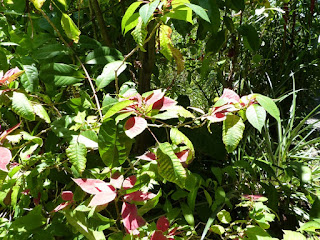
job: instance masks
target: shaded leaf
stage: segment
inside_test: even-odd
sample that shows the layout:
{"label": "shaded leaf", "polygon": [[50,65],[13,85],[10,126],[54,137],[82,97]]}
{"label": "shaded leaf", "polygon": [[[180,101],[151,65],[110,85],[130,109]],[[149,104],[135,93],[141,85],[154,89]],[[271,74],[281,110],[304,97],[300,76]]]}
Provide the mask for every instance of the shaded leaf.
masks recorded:
{"label": "shaded leaf", "polygon": [[103,65],[119,60],[123,60],[123,56],[121,52],[114,48],[111,48],[103,46],[104,47],[94,49],[94,50],[87,55],[85,61],[86,64],[98,64]]}

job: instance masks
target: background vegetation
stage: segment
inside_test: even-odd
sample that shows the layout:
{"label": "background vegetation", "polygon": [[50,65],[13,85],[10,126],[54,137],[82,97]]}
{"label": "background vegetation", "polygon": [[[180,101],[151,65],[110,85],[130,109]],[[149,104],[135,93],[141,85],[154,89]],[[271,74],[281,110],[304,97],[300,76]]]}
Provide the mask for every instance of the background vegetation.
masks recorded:
{"label": "background vegetation", "polygon": [[319,159],[319,132],[317,124],[320,79],[319,60],[320,52],[319,43],[320,21],[318,0],[155,0],[151,1],[111,0],[5,0],[0,2],[0,164],[0,237],[4,239],[155,239],[318,239],[320,234]]}

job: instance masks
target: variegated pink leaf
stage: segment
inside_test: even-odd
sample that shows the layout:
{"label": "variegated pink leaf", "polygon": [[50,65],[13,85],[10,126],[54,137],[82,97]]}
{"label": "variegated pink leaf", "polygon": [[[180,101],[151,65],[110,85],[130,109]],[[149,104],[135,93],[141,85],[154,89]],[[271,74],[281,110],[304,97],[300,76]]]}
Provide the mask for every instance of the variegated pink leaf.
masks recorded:
{"label": "variegated pink leaf", "polygon": [[138,228],[146,224],[146,222],[142,217],[138,215],[138,211],[136,205],[130,204],[126,202],[123,202],[121,214],[122,214],[123,223],[125,228],[128,233],[133,233],[131,234],[138,235],[139,233],[139,231],[137,231]]}
{"label": "variegated pink leaf", "polygon": [[140,134],[141,133],[147,128],[147,122],[144,118],[138,117],[130,117],[126,122],[124,128],[125,128],[125,132],[128,137],[133,138]]}
{"label": "variegated pink leaf", "polygon": [[62,200],[67,201],[72,201],[73,199],[73,195],[72,191],[63,191],[61,195]]}
{"label": "variegated pink leaf", "polygon": [[177,103],[176,101],[167,97],[163,97],[163,98],[159,100],[153,104],[152,109],[157,109],[161,111],[170,109],[172,107],[176,105]]}
{"label": "variegated pink leaf", "polygon": [[89,204],[89,206],[97,206],[106,204],[112,201],[116,198],[117,195],[110,187],[108,191],[104,191],[97,194],[93,197]]}
{"label": "variegated pink leaf", "polygon": [[150,240],[168,240],[166,236],[164,236],[163,232],[159,231],[155,231],[152,235]]}
{"label": "variegated pink leaf", "polygon": [[58,205],[58,206],[52,211],[57,212],[63,209],[72,204],[72,201],[67,201],[69,202],[64,202]]}
{"label": "variegated pink leaf", "polygon": [[156,90],[154,90],[152,94],[145,98],[145,103],[148,107],[149,106],[153,104],[163,98],[165,93],[160,89]]}
{"label": "variegated pink leaf", "polygon": [[144,193],[141,191],[137,191],[132,193],[124,195],[124,200],[128,202],[135,201],[143,201],[151,199],[155,197],[156,195],[152,193]]}
{"label": "variegated pink leaf", "polygon": [[[82,190],[90,194],[96,194],[102,192],[101,188],[107,188],[109,185],[103,181],[98,179],[73,179],[73,180],[77,185],[81,187]],[[97,184],[101,184],[100,185],[98,189]]]}
{"label": "variegated pink leaf", "polygon": [[143,160],[152,161],[157,159],[156,155],[152,152],[149,151],[147,152],[142,155],[137,157],[139,159]]}
{"label": "variegated pink leaf", "polygon": [[187,162],[189,154],[191,153],[190,150],[187,149],[180,152],[174,154],[179,158],[179,159],[181,163],[184,167],[187,167],[188,166]]}
{"label": "variegated pink leaf", "polygon": [[131,176],[126,178],[123,183],[122,188],[126,190],[127,189],[128,189],[132,188],[135,184],[137,180],[137,177],[134,175]]}
{"label": "variegated pink leaf", "polygon": [[8,172],[8,169],[6,167],[9,163],[12,157],[11,151],[9,149],[2,147],[0,147],[0,169],[3,171]]}
{"label": "variegated pink leaf", "polygon": [[237,103],[241,100],[240,99],[239,95],[232,90],[228,89],[224,89],[223,93],[221,97],[222,98],[226,99],[228,102],[229,103]]}
{"label": "variegated pink leaf", "polygon": [[169,229],[170,224],[168,219],[164,216],[162,216],[158,219],[157,224],[157,229],[162,231],[165,232]]}
{"label": "variegated pink leaf", "polygon": [[110,179],[110,184],[116,188],[119,189],[121,189],[124,179],[123,175],[122,175],[118,172],[117,172],[113,174]]}

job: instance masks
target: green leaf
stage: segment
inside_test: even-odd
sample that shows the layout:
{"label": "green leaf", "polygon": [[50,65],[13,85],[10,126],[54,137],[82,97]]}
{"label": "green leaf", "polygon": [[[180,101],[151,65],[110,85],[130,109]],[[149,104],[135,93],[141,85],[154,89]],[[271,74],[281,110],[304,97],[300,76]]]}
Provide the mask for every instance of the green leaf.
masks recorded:
{"label": "green leaf", "polygon": [[143,48],[144,42],[147,36],[147,33],[146,26],[144,25],[142,20],[140,16],[137,24],[135,28],[131,33],[135,41],[140,47],[142,51],[146,51]]}
{"label": "green leaf", "polygon": [[262,128],[264,125],[266,118],[266,112],[264,108],[257,104],[253,104],[249,106],[246,111],[246,117],[252,126],[254,127],[261,133]]}
{"label": "green leaf", "polygon": [[26,215],[22,217],[18,218],[14,221],[12,223],[11,228],[15,229],[16,230],[20,229],[23,231],[31,231],[39,227],[40,227],[46,223],[46,218],[43,217],[42,212],[42,206],[40,205],[38,205],[31,211]]}
{"label": "green leaf", "polygon": [[160,190],[156,196],[150,200],[146,201],[148,202],[143,205],[143,206],[138,209],[138,215],[142,216],[149,211],[155,208],[159,201],[159,199],[162,195],[161,188]]}
{"label": "green leaf", "polygon": [[174,3],[173,5],[172,3],[172,10],[168,13],[163,16],[166,17],[186,21],[192,24],[193,24],[192,15],[192,10],[191,8],[186,6],[185,4],[189,4],[190,3],[189,0],[175,0]]}
{"label": "green leaf", "polygon": [[312,205],[310,212],[309,211],[310,217],[311,219],[315,219],[320,218],[320,198],[318,195],[317,197],[316,195],[315,200]]}
{"label": "green leaf", "polygon": [[74,66],[62,63],[52,63],[41,66],[40,74],[40,78],[46,83],[49,84],[53,84],[58,87],[71,85],[79,82],[83,81],[85,77],[78,71],[77,70]]}
{"label": "green leaf", "polygon": [[189,3],[185,3],[186,6],[191,8],[195,13],[201,17],[201,18],[210,23],[210,20],[207,14],[206,10],[199,6],[194,4]]}
{"label": "green leaf", "polygon": [[225,203],[226,195],[226,194],[223,188],[222,187],[218,187],[215,191],[215,200],[216,204],[219,204],[217,205]]}
{"label": "green leaf", "polygon": [[306,240],[306,237],[302,234],[301,233],[289,230],[283,230],[284,234],[283,236],[283,240]]}
{"label": "green leaf", "polygon": [[221,223],[227,224],[231,222],[232,220],[231,216],[229,212],[225,210],[221,210],[217,215],[217,216]]}
{"label": "green leaf", "polygon": [[166,180],[177,184],[179,187],[184,188],[187,175],[186,171],[185,170],[181,164],[179,160],[175,154],[171,145],[167,142],[163,143],[160,143],[158,148],[157,153],[158,170],[160,175]]}
{"label": "green leaf", "polygon": [[220,31],[212,36],[208,41],[206,47],[206,52],[212,52],[210,53],[215,54],[219,51],[226,41],[226,37],[227,31],[224,29]]}
{"label": "green leaf", "polygon": [[126,160],[129,153],[131,149],[132,140],[128,138],[124,132],[123,128],[120,124],[116,126],[115,120],[111,119],[106,120],[101,126],[99,131],[98,140],[99,152],[103,162],[109,167],[115,167],[120,165]]}
{"label": "green leaf", "polygon": [[191,150],[193,158],[195,157],[195,152],[194,147],[192,143],[187,136],[180,131],[176,128],[171,128],[170,133],[170,138],[173,144],[177,145],[184,144]]}
{"label": "green leaf", "polygon": [[158,119],[165,120],[182,117],[185,118],[195,118],[195,117],[192,113],[181,106],[174,106],[172,107],[166,111],[155,115],[151,117]]}
{"label": "green leaf", "polygon": [[58,56],[60,57],[64,56],[69,55],[69,53],[67,47],[58,43],[54,43],[56,44],[46,44],[42,47],[39,48],[35,51],[34,51],[32,55],[34,59],[40,60],[44,59],[48,59],[53,58]]}
{"label": "green leaf", "polygon": [[17,92],[13,92],[12,101],[12,109],[15,113],[24,118],[28,120],[33,121],[35,120],[35,117],[34,110],[31,103],[28,99],[25,94]]}
{"label": "green leaf", "polygon": [[134,28],[135,28],[139,21],[140,16],[139,13],[135,13],[128,19],[126,27],[123,34],[125,35],[126,33]]}
{"label": "green leaf", "polygon": [[160,1],[161,0],[156,0],[154,1],[146,4],[141,7],[139,11],[140,16],[145,25],[146,25],[153,14],[158,5],[159,5]]}
{"label": "green leaf", "polygon": [[106,94],[103,100],[102,106],[102,110],[103,114],[107,113],[107,112],[112,106],[118,102],[119,101],[115,98],[111,96],[109,95],[111,94],[107,94],[107,96]]}
{"label": "green leaf", "polygon": [[256,226],[248,227],[245,233],[247,235],[247,239],[254,240],[279,240],[276,238],[272,238],[265,230],[260,227]]}
{"label": "green leaf", "polygon": [[242,138],[245,127],[245,126],[242,120],[239,116],[233,115],[228,115],[226,119],[223,123],[223,141],[226,147],[226,150],[230,153],[234,151]]}
{"label": "green leaf", "polygon": [[117,113],[121,110],[127,107],[133,103],[134,102],[130,100],[126,100],[124,101],[118,102],[113,105],[112,106],[107,112],[104,116],[103,119],[104,120],[106,120],[111,117]]}
{"label": "green leaf", "polygon": [[172,30],[169,26],[165,25],[161,25],[160,27],[159,34],[160,48],[160,52],[169,60],[171,60],[173,56],[172,55],[171,48],[170,50],[169,45],[173,45],[172,44],[171,38]]}
{"label": "green leaf", "polygon": [[195,222],[194,219],[193,212],[187,204],[183,202],[180,203],[180,204],[183,215],[185,219],[189,225],[194,226]]}
{"label": "green leaf", "polygon": [[255,28],[251,25],[242,25],[239,29],[239,33],[243,36],[244,40],[244,45],[251,51],[255,52],[259,50],[261,42],[260,43],[260,38]]}
{"label": "green leaf", "polygon": [[223,227],[220,225],[212,225],[210,228],[212,232],[216,233],[217,234],[221,235],[225,233],[225,231],[224,227]]}
{"label": "green leaf", "polygon": [[126,11],[122,19],[121,26],[121,32],[124,33],[124,32],[126,29],[126,28],[129,18],[131,18],[134,13],[138,7],[139,7],[142,2],[136,2],[132,3]]}
{"label": "green leaf", "polygon": [[123,63],[123,61],[114,61],[116,62],[112,62],[105,65],[103,70],[101,74],[97,77],[96,82],[97,88],[98,90],[103,88],[110,84],[114,79],[115,81],[115,70],[119,69],[117,73],[118,77],[126,68],[126,63]]}
{"label": "green leaf", "polygon": [[34,5],[36,9],[40,10],[41,9],[43,5],[46,0],[31,0],[31,1]]}
{"label": "green leaf", "polygon": [[261,106],[272,116],[279,122],[280,122],[280,112],[277,106],[271,98],[258,94],[256,97],[256,99]]}
{"label": "green leaf", "polygon": [[245,1],[243,0],[231,0],[231,5],[232,9],[234,9],[236,11],[241,11],[239,10],[243,11],[245,8]]}
{"label": "green leaf", "polygon": [[38,75],[38,71],[36,67],[31,65],[24,65],[23,67],[24,73],[21,77],[20,80],[22,84],[22,85],[27,92],[36,92],[38,87],[39,81]]}
{"label": "green leaf", "polygon": [[40,104],[38,103],[34,103],[33,106],[34,113],[42,119],[47,123],[51,123],[50,117],[49,116],[47,112],[44,107]]}
{"label": "green leaf", "polygon": [[80,30],[78,28],[71,18],[65,13],[62,13],[61,23],[62,27],[64,30],[68,38],[73,40],[76,43],[78,43],[80,34],[81,34]]}
{"label": "green leaf", "polygon": [[66,152],[67,156],[72,164],[72,165],[79,174],[81,177],[82,172],[85,170],[86,166],[87,159],[86,158],[87,153],[87,149],[85,145],[84,144],[73,141],[66,150]]}
{"label": "green leaf", "polygon": [[76,231],[82,234],[89,240],[105,240],[105,237],[103,231],[96,231],[89,227],[87,222],[88,218],[87,214],[79,211],[74,211],[66,210],[62,212],[65,216],[69,224],[76,229]]}
{"label": "green leaf", "polygon": [[88,53],[87,58],[86,56],[85,63],[88,64],[96,64],[103,65],[119,60],[123,60],[123,56],[121,52],[114,48],[104,47],[100,47],[102,48],[97,48],[92,51],[93,52]]}

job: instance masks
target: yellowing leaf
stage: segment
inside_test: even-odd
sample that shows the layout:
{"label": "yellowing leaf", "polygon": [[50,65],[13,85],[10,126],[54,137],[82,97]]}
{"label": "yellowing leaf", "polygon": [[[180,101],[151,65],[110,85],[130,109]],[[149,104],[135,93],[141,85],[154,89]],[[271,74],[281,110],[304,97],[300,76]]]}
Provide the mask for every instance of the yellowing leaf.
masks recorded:
{"label": "yellowing leaf", "polygon": [[159,36],[160,44],[160,52],[169,60],[171,60],[173,56],[171,50],[169,46],[173,45],[172,44],[171,38],[172,30],[169,26],[165,25],[161,25],[160,28]]}
{"label": "yellowing leaf", "polygon": [[34,5],[36,8],[36,9],[40,10],[41,9],[43,5],[46,0],[31,0],[31,1]]}
{"label": "yellowing leaf", "polygon": [[177,49],[170,45],[169,46],[169,47],[172,53],[173,57],[174,58],[177,65],[177,73],[180,74],[184,69],[184,61],[183,56],[180,51],[180,50]]}
{"label": "yellowing leaf", "polygon": [[62,15],[61,22],[62,27],[64,30],[68,38],[72,39],[75,43],[78,43],[80,34],[81,33],[77,26],[76,25],[73,21],[67,14],[63,13]]}

